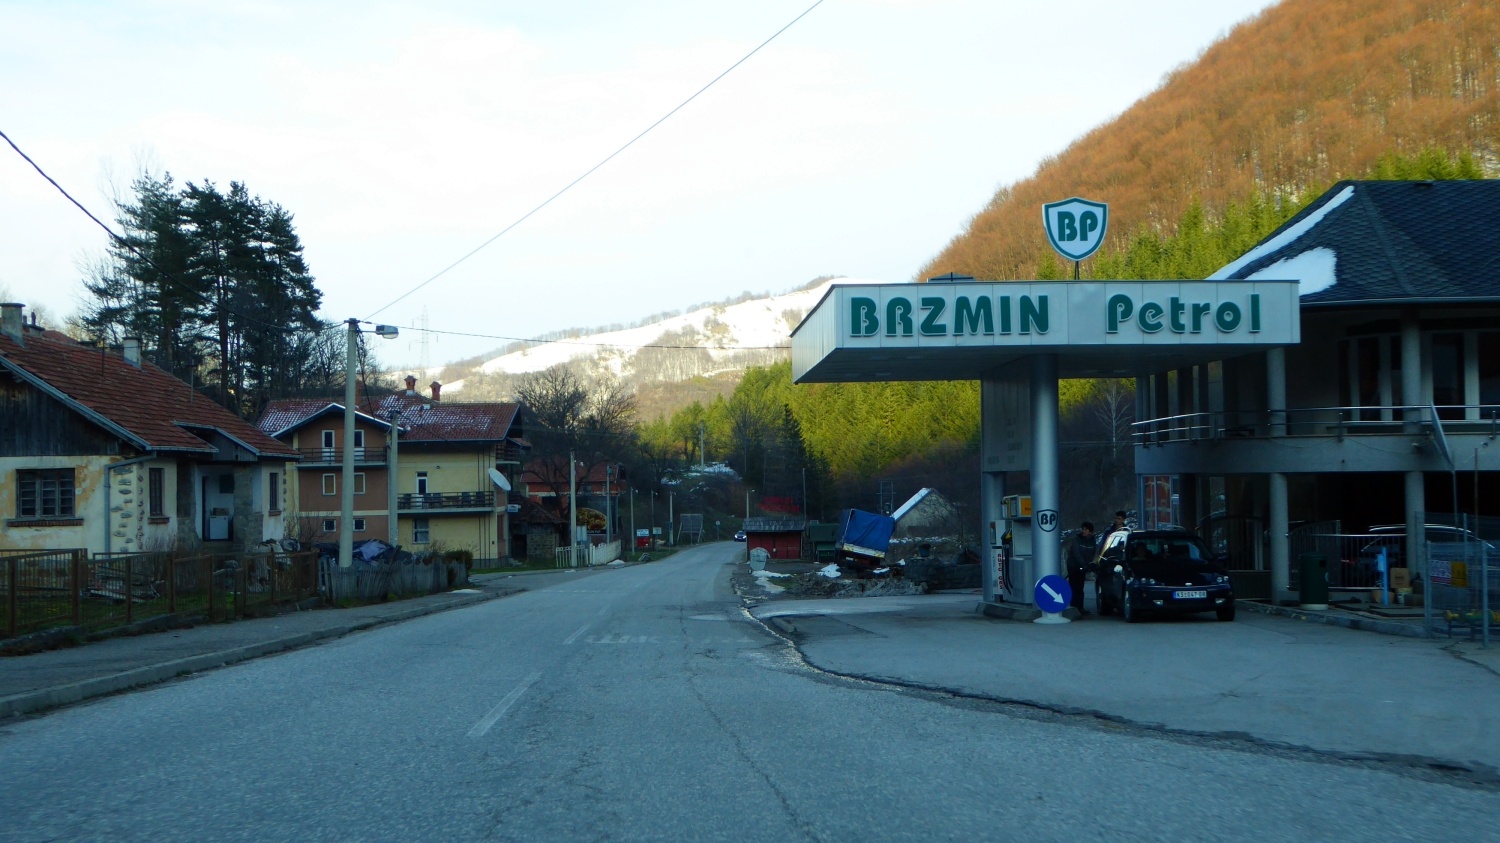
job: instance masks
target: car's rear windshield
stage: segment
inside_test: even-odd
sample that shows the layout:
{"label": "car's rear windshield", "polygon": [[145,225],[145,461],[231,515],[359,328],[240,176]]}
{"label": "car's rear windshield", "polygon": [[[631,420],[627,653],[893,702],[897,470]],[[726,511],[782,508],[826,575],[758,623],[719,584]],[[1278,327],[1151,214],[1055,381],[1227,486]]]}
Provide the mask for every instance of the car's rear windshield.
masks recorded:
{"label": "car's rear windshield", "polygon": [[1148,537],[1130,539],[1127,556],[1138,559],[1141,552],[1137,547],[1143,547],[1153,560],[1198,561],[1206,564],[1213,562],[1213,557],[1201,540],[1191,536]]}

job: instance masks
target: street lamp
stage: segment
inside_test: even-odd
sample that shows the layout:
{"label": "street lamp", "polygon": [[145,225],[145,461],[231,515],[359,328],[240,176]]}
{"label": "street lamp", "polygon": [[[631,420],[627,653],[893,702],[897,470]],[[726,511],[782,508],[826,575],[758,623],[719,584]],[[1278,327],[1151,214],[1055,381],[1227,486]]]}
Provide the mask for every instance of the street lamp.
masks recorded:
{"label": "street lamp", "polygon": [[746,492],[745,515],[746,520],[750,517],[750,495],[757,490],[751,489],[747,489]]}
{"label": "street lamp", "polygon": [[[347,319],[346,372],[344,411],[344,434],[342,460],[341,516],[339,527],[339,564],[343,569],[352,566],[354,461],[354,448],[357,354],[359,319]],[[390,339],[396,337],[399,332],[396,326],[376,325],[374,333],[383,338]]]}

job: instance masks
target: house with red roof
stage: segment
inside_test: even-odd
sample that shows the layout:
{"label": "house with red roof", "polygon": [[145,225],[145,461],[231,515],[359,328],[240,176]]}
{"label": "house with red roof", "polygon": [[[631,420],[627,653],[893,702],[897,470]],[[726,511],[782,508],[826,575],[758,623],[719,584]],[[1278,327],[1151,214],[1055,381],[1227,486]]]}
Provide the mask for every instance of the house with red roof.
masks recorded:
{"label": "house with red roof", "polygon": [[[440,383],[433,382],[430,393],[418,393],[414,376],[407,376],[404,392],[362,400],[356,411],[355,540],[389,537],[390,518],[396,518],[396,542],[405,549],[465,549],[481,563],[526,555],[512,526],[526,497],[518,474],[522,455],[530,446],[524,438],[524,412],[520,404],[501,402],[443,402]],[[295,487],[303,528],[317,540],[337,540],[341,503],[339,492],[343,441],[341,401],[290,399],[270,402],[258,423],[261,430],[304,455]],[[392,438],[395,445],[394,472],[390,471]],[[395,514],[391,514],[391,488],[395,490]]]}
{"label": "house with red roof", "polygon": [[[297,399],[276,399],[268,404],[257,423],[261,431],[295,450],[301,458],[295,470],[295,478],[288,486],[290,511],[295,512],[295,537],[304,544],[337,542],[342,528],[342,463],[344,446],[343,404],[325,399]],[[390,540],[389,478],[388,473],[391,422],[358,410],[355,415],[352,532],[355,543],[371,539]]]}
{"label": "house with red roof", "polygon": [[92,552],[124,552],[200,546],[244,547],[284,537],[288,465],[298,460],[298,453],[199,393],[141,357],[139,340],[127,337],[122,348],[99,348],[25,322],[22,303],[0,303],[0,519],[0,548],[86,548]]}

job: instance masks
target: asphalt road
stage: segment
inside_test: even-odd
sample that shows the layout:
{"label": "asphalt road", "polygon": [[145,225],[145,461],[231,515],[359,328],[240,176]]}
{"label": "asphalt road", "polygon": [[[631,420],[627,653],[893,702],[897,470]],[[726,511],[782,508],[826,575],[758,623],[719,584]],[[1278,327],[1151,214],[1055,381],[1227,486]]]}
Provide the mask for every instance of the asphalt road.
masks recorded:
{"label": "asphalt road", "polygon": [[804,665],[792,648],[745,615],[729,584],[739,545],[724,543],[695,548],[653,565],[559,577],[530,592],[0,726],[0,840],[1064,840],[1177,839],[1330,840],[1489,839],[1500,825],[1500,795],[1495,788],[1382,769],[1378,765],[1139,732],[1121,725],[828,677]]}

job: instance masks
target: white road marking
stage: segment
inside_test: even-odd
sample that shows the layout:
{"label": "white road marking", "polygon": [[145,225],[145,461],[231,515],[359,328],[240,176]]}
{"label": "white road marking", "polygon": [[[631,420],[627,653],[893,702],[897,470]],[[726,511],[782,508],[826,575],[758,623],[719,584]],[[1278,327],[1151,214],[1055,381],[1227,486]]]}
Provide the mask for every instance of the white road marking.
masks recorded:
{"label": "white road marking", "polygon": [[533,673],[509,693],[487,714],[470,729],[467,735],[472,738],[483,737],[493,725],[509,710],[528,688],[540,679],[541,673]]}
{"label": "white road marking", "polygon": [[594,619],[584,625],[563,642],[565,646],[570,645],[576,641],[596,620],[604,616],[610,608],[606,605],[597,612]]}

